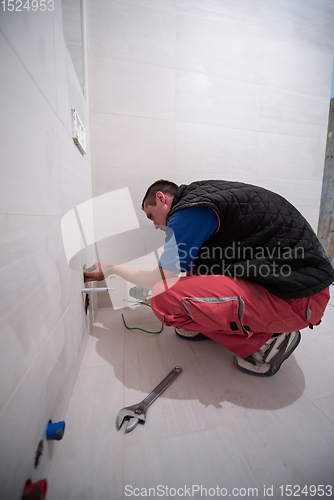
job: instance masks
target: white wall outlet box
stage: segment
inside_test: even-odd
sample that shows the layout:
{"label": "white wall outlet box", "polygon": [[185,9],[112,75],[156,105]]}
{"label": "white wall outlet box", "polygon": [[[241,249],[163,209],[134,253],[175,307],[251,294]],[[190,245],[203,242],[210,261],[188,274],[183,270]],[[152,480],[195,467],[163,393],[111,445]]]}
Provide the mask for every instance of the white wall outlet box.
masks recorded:
{"label": "white wall outlet box", "polygon": [[78,114],[74,108],[71,108],[72,116],[72,134],[73,140],[76,145],[82,154],[83,156],[86,152],[86,132],[81,120]]}

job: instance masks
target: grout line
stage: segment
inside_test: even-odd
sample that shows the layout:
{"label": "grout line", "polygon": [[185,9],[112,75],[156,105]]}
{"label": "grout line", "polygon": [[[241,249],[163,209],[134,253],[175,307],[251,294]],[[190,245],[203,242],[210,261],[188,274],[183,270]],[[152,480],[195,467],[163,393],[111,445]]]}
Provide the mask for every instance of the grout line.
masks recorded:
{"label": "grout line", "polygon": [[[274,177],[275,176],[265,177],[263,174],[252,171],[248,172],[236,172],[232,170],[225,173],[236,175],[235,174],[239,175],[248,176],[250,175],[258,177],[263,178],[263,180],[279,180],[277,181],[285,180],[289,182],[294,181],[302,182],[299,176],[298,178]],[[196,172],[204,176],[205,171],[195,170],[170,169],[169,172],[184,173],[192,173]],[[107,169],[115,169],[122,170],[124,167],[110,166],[103,166],[95,165],[94,168]],[[322,180],[312,179],[302,179],[307,182],[312,183],[313,187],[315,183],[322,183]],[[127,167],[127,171],[142,172],[142,169],[136,168]],[[101,191],[101,194],[105,193],[105,191]],[[150,172],[149,168],[146,172]],[[220,174],[217,171],[216,174]],[[146,219],[143,220],[146,222]],[[309,204],[306,205],[309,206]]]}
{"label": "grout line", "polygon": [[175,71],[175,73],[178,72],[188,73],[192,75],[209,77],[236,82],[244,83],[248,85],[252,85],[254,87],[264,87],[268,89],[272,89],[274,91],[280,91],[287,92],[298,95],[302,97],[310,97],[316,99],[322,99],[324,103],[329,104],[329,96],[330,92],[328,92],[328,96],[324,96],[314,93],[308,93],[290,89],[281,86],[277,86],[267,85],[263,83],[263,75],[259,77],[259,81],[257,82],[250,81],[245,79],[228,77],[208,72],[202,72],[178,68],[176,63],[175,67],[144,62],[131,60],[118,57],[114,57],[99,55],[94,54],[96,53],[88,53],[88,56],[95,59],[102,59],[112,61],[122,61],[127,63],[140,65],[149,67],[158,68],[162,68]]}
{"label": "grout line", "polygon": [[[245,132],[263,134],[274,135],[286,137],[297,137],[303,139],[308,138],[323,140],[323,135],[315,136],[311,134],[307,135],[289,134],[264,130],[261,130],[260,123],[258,128],[251,128],[233,127],[221,124],[216,124],[198,121],[192,121],[182,120],[175,118],[168,119],[162,118],[154,118],[142,115],[121,114],[110,112],[106,112],[90,110],[90,114],[120,117],[133,118],[140,120],[146,120],[168,122],[172,122],[193,125],[204,125],[210,127],[216,127],[221,129],[234,130],[239,130],[244,133]],[[111,130],[107,125],[94,124],[90,123],[90,128],[94,127],[98,127]],[[298,119],[304,123],[315,123],[318,128],[321,124],[311,120]],[[267,116],[276,118],[280,116],[272,114]],[[175,116],[176,114],[176,91],[175,93]],[[265,115],[260,112],[259,119]],[[296,118],[291,117],[291,121]],[[260,107],[261,110],[262,105]]]}
{"label": "grout line", "polygon": [[[319,411],[333,424],[334,424],[334,420],[332,419],[325,413],[324,412],[321,408],[316,405],[314,401],[319,401],[319,399],[317,400],[311,400],[311,401],[313,404],[317,409]],[[319,398],[322,399],[327,399],[325,398]],[[330,396],[328,397],[332,397],[334,396]]]}
{"label": "grout line", "polygon": [[330,398],[334,398],[334,393],[331,395],[327,396],[320,398],[318,398],[311,401],[314,403],[318,401],[325,400]]}

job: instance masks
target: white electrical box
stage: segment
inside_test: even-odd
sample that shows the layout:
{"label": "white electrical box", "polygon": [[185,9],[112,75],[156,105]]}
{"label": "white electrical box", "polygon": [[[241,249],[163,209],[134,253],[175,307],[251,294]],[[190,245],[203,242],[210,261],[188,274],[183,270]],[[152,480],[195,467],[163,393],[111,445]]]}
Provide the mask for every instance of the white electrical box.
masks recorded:
{"label": "white electrical box", "polygon": [[86,132],[81,120],[78,114],[74,108],[71,108],[72,116],[72,134],[73,140],[76,145],[82,154],[83,156],[86,152]]}

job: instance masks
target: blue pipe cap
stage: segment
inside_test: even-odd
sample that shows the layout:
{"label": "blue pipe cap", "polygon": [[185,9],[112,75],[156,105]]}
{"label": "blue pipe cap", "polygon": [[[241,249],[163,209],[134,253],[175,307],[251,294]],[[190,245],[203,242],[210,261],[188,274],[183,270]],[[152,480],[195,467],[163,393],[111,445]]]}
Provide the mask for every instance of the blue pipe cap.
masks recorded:
{"label": "blue pipe cap", "polygon": [[47,427],[46,434],[47,439],[50,440],[61,440],[63,437],[65,429],[65,424],[64,420],[56,423],[49,423]]}

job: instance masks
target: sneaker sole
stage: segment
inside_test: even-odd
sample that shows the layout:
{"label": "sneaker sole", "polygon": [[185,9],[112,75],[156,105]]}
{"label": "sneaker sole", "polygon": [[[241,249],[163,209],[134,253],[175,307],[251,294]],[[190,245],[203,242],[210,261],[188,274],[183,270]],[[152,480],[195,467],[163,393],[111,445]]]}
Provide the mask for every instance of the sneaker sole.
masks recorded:
{"label": "sneaker sole", "polygon": [[196,336],[192,337],[184,336],[180,334],[175,331],[176,335],[183,339],[191,341],[197,341],[206,340],[210,340],[209,337],[208,337],[201,333],[198,333]]}
{"label": "sneaker sole", "polygon": [[280,353],[278,355],[271,366],[267,373],[258,373],[248,370],[244,368],[240,367],[235,356],[233,359],[239,370],[249,375],[260,377],[268,377],[272,376],[277,373],[280,368],[281,364],[290,356],[299,344],[301,339],[301,334],[299,330],[294,340],[291,344],[288,351]]}

